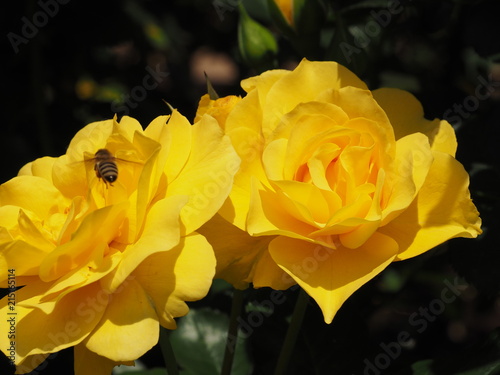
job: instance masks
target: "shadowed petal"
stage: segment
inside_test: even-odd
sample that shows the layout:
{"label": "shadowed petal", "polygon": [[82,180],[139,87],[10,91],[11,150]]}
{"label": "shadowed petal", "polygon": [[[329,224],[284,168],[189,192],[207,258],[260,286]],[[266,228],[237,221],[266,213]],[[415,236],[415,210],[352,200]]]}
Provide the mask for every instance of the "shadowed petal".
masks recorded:
{"label": "shadowed petal", "polygon": [[152,348],[159,340],[159,327],[156,312],[142,286],[135,279],[129,278],[110,297],[110,301],[100,322],[84,344],[91,351],[117,362],[135,360]]}
{"label": "shadowed petal", "polygon": [[398,251],[398,244],[389,237],[376,233],[360,247],[356,249],[349,249],[339,246],[336,250],[323,247],[319,245],[281,236],[276,238],[270,243],[269,250],[272,257],[278,265],[290,275],[319,305],[323,313],[326,323],[330,323],[338,310],[346,299],[364,284],[378,274],[392,262]]}
{"label": "shadowed petal", "polygon": [[469,177],[461,164],[449,155],[441,152],[434,152],[434,161],[430,169],[425,182],[413,203],[394,220],[379,229],[380,232],[392,237],[400,245],[400,253],[396,259],[400,260],[407,259],[418,255],[454,237],[474,238],[481,233],[480,226],[481,222],[478,212],[471,200],[468,189]]}

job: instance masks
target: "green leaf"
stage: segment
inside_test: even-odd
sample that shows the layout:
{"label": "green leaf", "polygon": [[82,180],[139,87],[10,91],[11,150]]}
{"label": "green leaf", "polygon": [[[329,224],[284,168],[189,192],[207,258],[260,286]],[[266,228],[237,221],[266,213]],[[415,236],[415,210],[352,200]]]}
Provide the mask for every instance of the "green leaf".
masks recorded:
{"label": "green leaf", "polygon": [[222,279],[217,279],[213,280],[210,292],[215,294],[219,293],[223,293],[227,291],[232,291],[233,288],[231,284],[226,281]]}
{"label": "green leaf", "polygon": [[430,375],[434,374],[434,373],[431,368],[432,364],[433,364],[433,360],[423,360],[412,364],[411,368],[413,372],[411,373],[414,375],[423,375],[425,374]]}
{"label": "green leaf", "polygon": [[[179,320],[177,329],[171,333],[170,339],[179,365],[181,366],[181,375],[211,375],[220,373],[223,359],[229,321],[228,316],[219,312],[206,308],[200,309],[191,309],[188,315]],[[231,375],[246,375],[250,374],[252,370],[252,366],[248,356],[245,350],[243,339],[239,339],[236,345],[236,349]]]}
{"label": "green leaf", "polygon": [[207,86],[207,93],[209,94],[209,98],[212,100],[215,100],[219,98],[219,96],[215,89],[214,88],[206,72],[204,73],[205,77]]}
{"label": "green leaf", "polygon": [[273,34],[265,27],[250,17],[240,2],[239,8],[240,14],[240,18],[238,26],[238,40],[239,50],[243,60],[251,67],[260,72],[277,67],[276,57],[278,50],[278,44]]}

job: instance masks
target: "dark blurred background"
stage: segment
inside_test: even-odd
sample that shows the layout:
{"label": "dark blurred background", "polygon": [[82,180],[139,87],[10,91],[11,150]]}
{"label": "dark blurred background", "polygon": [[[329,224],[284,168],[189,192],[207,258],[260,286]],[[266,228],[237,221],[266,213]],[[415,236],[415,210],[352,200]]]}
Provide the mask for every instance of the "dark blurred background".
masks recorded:
{"label": "dark blurred background", "polygon": [[235,60],[233,51],[236,46],[236,33],[237,11],[227,13],[221,21],[210,1],[84,1],[72,0],[63,5],[55,1],[45,1],[59,8],[53,17],[34,16],[44,10],[37,1],[14,1],[2,13],[4,31],[2,40],[3,92],[2,103],[6,117],[2,123],[1,151],[4,164],[1,173],[2,182],[12,177],[23,163],[44,155],[56,156],[64,153],[69,142],[77,130],[92,121],[112,118],[114,114],[133,116],[146,126],[156,116],[169,113],[163,99],[192,119],[200,96],[205,92],[204,70],[222,94],[237,89],[241,75],[246,73]]}
{"label": "dark blurred background", "polygon": [[[241,79],[257,74],[265,67],[293,68],[302,58],[339,61],[364,79],[372,89],[387,86],[409,90],[421,100],[427,117],[447,119],[456,129],[459,145],[457,157],[471,174],[471,193],[483,219],[484,234],[476,240],[453,240],[416,259],[392,265],[381,275],[356,292],[328,327],[324,324],[316,306],[311,304],[290,374],[384,374],[500,374],[500,341],[496,330],[500,325],[500,249],[498,212],[500,207],[500,2],[472,0],[410,0],[404,1],[360,0],[356,1],[310,0],[322,11],[304,16],[303,29],[291,34],[276,21],[266,0],[243,1],[250,16],[269,30],[279,47],[267,55],[263,64],[248,59],[238,42],[239,0],[170,0],[80,1],[33,0],[4,3],[0,16],[2,84],[1,89],[0,183],[12,178],[24,164],[38,157],[62,155],[76,131],[91,122],[129,114],[139,120],[144,127],[157,116],[170,113],[165,101],[193,120],[199,98],[206,92],[205,71],[219,95],[244,94],[238,84]],[[245,341],[249,364],[244,373],[270,374],[295,297],[294,292],[288,292],[288,301]],[[421,335],[409,319],[413,314],[439,298],[447,280],[452,281],[459,276],[462,286],[458,298],[432,320]],[[402,331],[412,332],[412,339],[386,368],[378,367],[367,370],[367,360],[373,363],[382,350],[380,344],[395,341]],[[226,287],[213,291],[205,301],[193,304],[193,308],[210,308],[227,313],[230,293]],[[56,356],[42,373],[71,374],[72,353],[68,350]],[[268,299],[270,292],[264,289],[247,293],[248,302]],[[146,363],[158,366],[159,353],[156,349],[146,357]],[[11,374],[2,358],[0,374]]]}

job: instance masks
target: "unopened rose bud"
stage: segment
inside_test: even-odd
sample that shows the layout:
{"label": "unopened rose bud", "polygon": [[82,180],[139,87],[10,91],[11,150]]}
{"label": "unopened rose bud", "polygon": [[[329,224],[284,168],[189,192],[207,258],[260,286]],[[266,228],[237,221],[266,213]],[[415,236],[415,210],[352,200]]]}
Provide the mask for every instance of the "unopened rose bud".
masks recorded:
{"label": "unopened rose bud", "polygon": [[268,5],[270,14],[277,26],[282,31],[285,36],[290,37],[293,33],[297,36],[315,34],[321,29],[324,19],[325,11],[317,0],[268,0]]}
{"label": "unopened rose bud", "polygon": [[300,54],[306,56],[315,56],[319,50],[319,34],[322,28],[325,17],[325,11],[318,0],[268,0],[268,6],[270,14],[276,26]]}

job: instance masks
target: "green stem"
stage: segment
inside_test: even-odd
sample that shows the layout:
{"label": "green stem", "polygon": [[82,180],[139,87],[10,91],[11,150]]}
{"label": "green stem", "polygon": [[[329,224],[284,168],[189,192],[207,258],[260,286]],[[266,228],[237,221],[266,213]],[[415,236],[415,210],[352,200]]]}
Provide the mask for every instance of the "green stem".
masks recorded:
{"label": "green stem", "polygon": [[170,336],[171,332],[162,326],[160,329],[160,338],[159,340],[161,349],[166,367],[168,375],[179,375],[179,372],[177,363],[173,349],[170,342]]}
{"label": "green stem", "polygon": [[300,330],[307,306],[309,296],[302,289],[299,293],[288,330],[278,360],[274,375],[281,375],[285,374]]}
{"label": "green stem", "polygon": [[230,320],[228,330],[228,334],[226,342],[224,357],[222,366],[221,375],[229,375],[231,372],[237,340],[238,330],[238,319],[241,314],[243,303],[243,290],[234,289],[232,303],[231,307]]}

